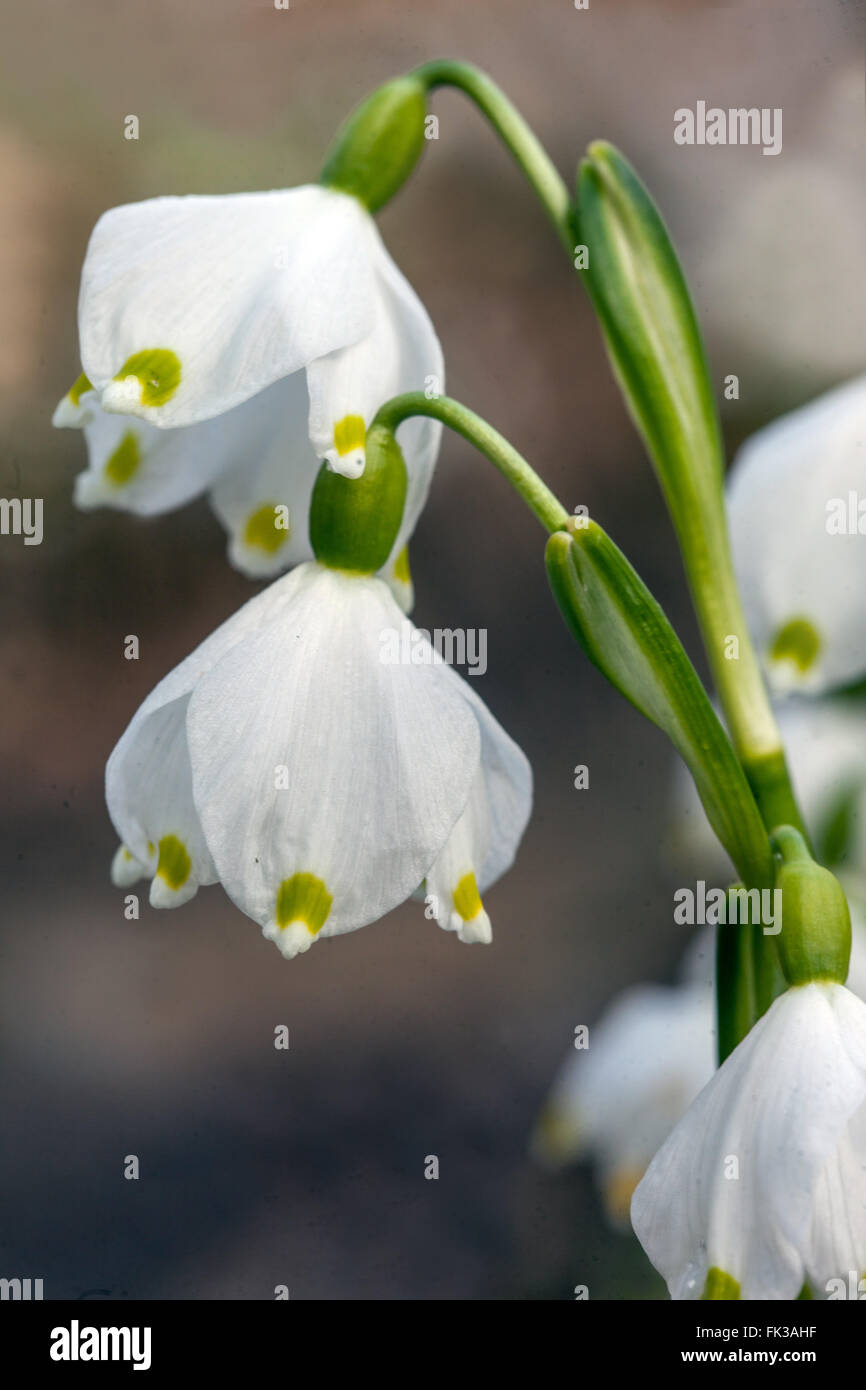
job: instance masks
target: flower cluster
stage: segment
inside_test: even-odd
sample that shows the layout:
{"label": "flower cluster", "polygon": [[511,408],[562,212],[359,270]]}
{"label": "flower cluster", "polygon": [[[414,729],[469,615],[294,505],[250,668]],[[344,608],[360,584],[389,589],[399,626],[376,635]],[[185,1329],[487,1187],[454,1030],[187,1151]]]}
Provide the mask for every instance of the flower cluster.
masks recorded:
{"label": "flower cluster", "polygon": [[[424,307],[388,254],[368,210],[352,193],[314,185],[284,192],[157,199],[108,211],[93,231],[83,269],[79,315],[82,374],[56,409],[55,424],[83,429],[90,461],[76,484],[77,503],[156,515],[206,492],[228,532],[231,562],[253,578],[294,567],[227,621],[159,684],[134,717],[108,762],[107,805],[121,842],[111,872],[121,887],[147,876],[154,907],[178,906],[217,880],[288,958],[317,940],[369,924],[416,892],[424,897],[427,915],[465,942],[488,942],[492,928],[481,895],[511,864],[530,812],[532,778],[527,760],[471,689],[431,650],[425,662],[382,663],[381,634],[400,632],[409,651],[426,641],[405,616],[413,600],[406,545],[427,497],[442,427],[418,417],[399,426],[391,503],[373,476],[387,450],[370,435],[374,414],[390,397],[412,390],[440,393],[444,379],[441,346]],[[348,550],[339,537],[364,522],[362,498],[377,520]]]}

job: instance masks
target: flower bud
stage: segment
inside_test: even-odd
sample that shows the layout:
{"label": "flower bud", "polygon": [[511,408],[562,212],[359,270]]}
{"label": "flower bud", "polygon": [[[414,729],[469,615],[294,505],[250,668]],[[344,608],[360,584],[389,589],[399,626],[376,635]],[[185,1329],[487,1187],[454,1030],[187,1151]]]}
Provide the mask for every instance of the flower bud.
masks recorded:
{"label": "flower bud", "polygon": [[407,488],[407,472],[403,455],[392,431],[384,425],[373,425],[366,435],[366,461],[363,474],[357,479],[346,478],[323,464],[314,485],[310,510],[309,529],[311,544],[317,560],[327,567],[368,574],[375,573],[385,564],[392,550],[401,525]]}
{"label": "flower bud", "polygon": [[777,871],[776,886],[782,892],[782,930],[777,940],[783,971],[789,984],[799,986],[819,979],[844,983],[848,974],[851,943],[850,913],[843,889],[833,874],[813,860],[800,833],[785,825],[773,832],[773,844],[782,861]]}
{"label": "flower bud", "polygon": [[372,212],[384,205],[399,189],[412,172],[423,147],[427,103],[425,87],[417,77],[404,76],[385,83],[364,100],[349,117],[332,144],[321,173],[321,182],[327,186],[355,196]]}

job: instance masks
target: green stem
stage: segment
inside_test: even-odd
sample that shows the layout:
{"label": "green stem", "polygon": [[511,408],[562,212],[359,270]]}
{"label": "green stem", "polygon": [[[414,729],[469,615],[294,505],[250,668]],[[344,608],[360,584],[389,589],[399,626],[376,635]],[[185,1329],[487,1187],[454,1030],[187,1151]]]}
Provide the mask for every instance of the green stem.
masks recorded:
{"label": "green stem", "polygon": [[690,506],[671,506],[691,590],[716,688],[727,720],[734,747],[743,766],[768,830],[789,823],[808,835],[792,786],[780,733],[746,621],[734,572],[725,514],[724,496],[720,488],[715,498],[695,497]]}
{"label": "green stem", "polygon": [[494,464],[519,494],[548,533],[563,530],[571,516],[522,455],[498,432],[474,412],[448,397],[427,398],[423,392],[411,392],[392,398],[379,410],[371,427],[382,425],[394,432],[404,420],[414,416],[424,416],[438,420],[462,436]]}
{"label": "green stem", "polygon": [[412,75],[420,79],[429,91],[442,86],[456,87],[470,98],[489,122],[514,158],[534,190],[572,260],[574,252],[574,241],[571,219],[572,202],[567,186],[529,125],[499,87],[482,71],[471,64],[455,60],[435,60],[415,69]]}

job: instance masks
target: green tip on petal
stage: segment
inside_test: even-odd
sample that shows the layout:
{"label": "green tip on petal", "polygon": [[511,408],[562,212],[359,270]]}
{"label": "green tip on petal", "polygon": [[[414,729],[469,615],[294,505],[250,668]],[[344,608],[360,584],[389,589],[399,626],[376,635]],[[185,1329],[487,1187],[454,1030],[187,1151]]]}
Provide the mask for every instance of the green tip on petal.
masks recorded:
{"label": "green tip on petal", "polygon": [[93,389],[92,385],[87,376],[82,372],[73,384],[68,393],[69,398],[73,405],[77,406],[80,402],[81,396],[87,392]]}
{"label": "green tip on petal", "polygon": [[798,617],[790,620],[779,629],[772,640],[769,653],[772,662],[790,662],[804,675],[813,667],[821,651],[822,641],[819,632],[807,618]]}
{"label": "green tip on petal", "polygon": [[134,431],[128,431],[123,436],[120,443],[108,459],[103,468],[104,477],[113,485],[121,487],[129,483],[138,470],[140,463],[140,453],[138,440]]}
{"label": "green tip on petal", "polygon": [[290,534],[288,529],[277,526],[278,507],[281,505],[273,501],[264,504],[248,517],[244,530],[244,543],[249,547],[259,549],[269,554],[275,554],[288,539]]}
{"label": "green tip on petal", "polygon": [[144,349],[130,356],[114,377],[115,381],[124,381],[130,377],[136,377],[141,387],[141,405],[155,407],[163,405],[175,395],[181,380],[181,366],[179,358],[172,350],[165,348]]}
{"label": "green tip on petal", "polygon": [[453,899],[456,912],[466,921],[471,921],[483,911],[483,904],[474,874],[470,872],[461,879],[454,890]]}
{"label": "green tip on petal", "polygon": [[174,892],[181,888],[188,878],[191,870],[191,859],[182,841],[176,835],[166,835],[159,840],[159,858],[156,872]]}
{"label": "green tip on petal", "polygon": [[394,564],[393,573],[395,580],[403,585],[407,585],[411,583],[411,573],[408,544],[401,550],[396,559]]}
{"label": "green tip on petal", "polygon": [[741,1299],[740,1285],[735,1279],[716,1266],[709,1269],[701,1301],[737,1301]]}
{"label": "green tip on petal", "polygon": [[312,873],[297,873],[282,882],[278,891],[275,914],[277,924],[282,930],[296,922],[301,922],[306,926],[311,935],[316,935],[324,925],[329,915],[333,900],[323,881]]}
{"label": "green tip on petal", "polygon": [[365,446],[366,434],[366,426],[363,417],[356,415],[346,415],[334,426],[334,447],[339,456],[343,457],[356,450],[363,450]]}

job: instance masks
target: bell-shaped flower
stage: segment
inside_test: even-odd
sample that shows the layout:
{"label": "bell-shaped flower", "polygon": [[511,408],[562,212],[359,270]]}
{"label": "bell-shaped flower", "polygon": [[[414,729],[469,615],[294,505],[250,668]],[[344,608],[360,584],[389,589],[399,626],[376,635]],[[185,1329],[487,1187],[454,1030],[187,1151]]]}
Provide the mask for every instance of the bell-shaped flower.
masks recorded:
{"label": "bell-shaped flower", "polygon": [[[711,1075],[715,1066],[715,1012],[713,990],[708,978],[694,978],[674,987],[644,985],[632,987],[618,997],[595,1026],[575,1035],[575,1043],[559,1072],[538,1121],[532,1141],[533,1155],[547,1166],[558,1167],[582,1159],[593,1160],[607,1216],[618,1228],[627,1225],[631,1197],[652,1158]],[[712,953],[712,943],[704,943],[707,954]]]}
{"label": "bell-shaped flower", "polygon": [[[115,209],[102,216],[92,235],[82,275],[78,323],[84,372],[55,410],[54,424],[84,428],[89,464],[76,483],[76,500],[81,507],[110,506],[150,516],[179,506],[205,491],[230,533],[229,558],[254,578],[273,574],[309,556],[304,513],[320,459],[348,478],[364,472],[367,429],[376,410],[390,397],[413,389],[440,393],[445,382],[441,348],[427,312],[384,248],[372,217],[354,196],[312,185],[284,192],[156,199]],[[399,558],[425,501],[441,435],[440,423],[417,416],[401,425],[398,437],[408,466],[408,492],[402,527],[388,573],[400,588]]]}
{"label": "bell-shaped flower", "polygon": [[[183,903],[201,885],[220,880],[231,898],[289,958],[306,949],[320,936],[339,935],[374,921],[412,895],[424,879],[439,921],[466,940],[489,940],[489,923],[479,893],[510,865],[530,813],[531,776],[527,760],[478,699],[405,618],[382,579],[313,563],[302,564],[245,605],[158,685],[139,710],[111,756],[106,777],[108,808],[123,844],[113,866],[114,881],[127,884],[137,873],[151,876],[151,900],[157,907]],[[389,659],[393,652],[412,653],[411,663]]]}
{"label": "bell-shaped flower", "polygon": [[635,1232],[675,1299],[795,1299],[805,1283],[820,1297],[831,1292],[830,1279],[859,1281],[866,1264],[866,1005],[839,983],[813,981],[790,988],[777,999],[713,1076],[659,1151],[633,1196],[631,1215]]}
{"label": "bell-shaped flower", "polygon": [[812,693],[851,683],[866,674],[866,628],[862,620],[862,602],[866,584],[866,378],[859,378],[774,422],[747,441],[734,461],[728,487],[728,505],[734,561],[750,626],[773,687],[782,693],[796,689]]}

